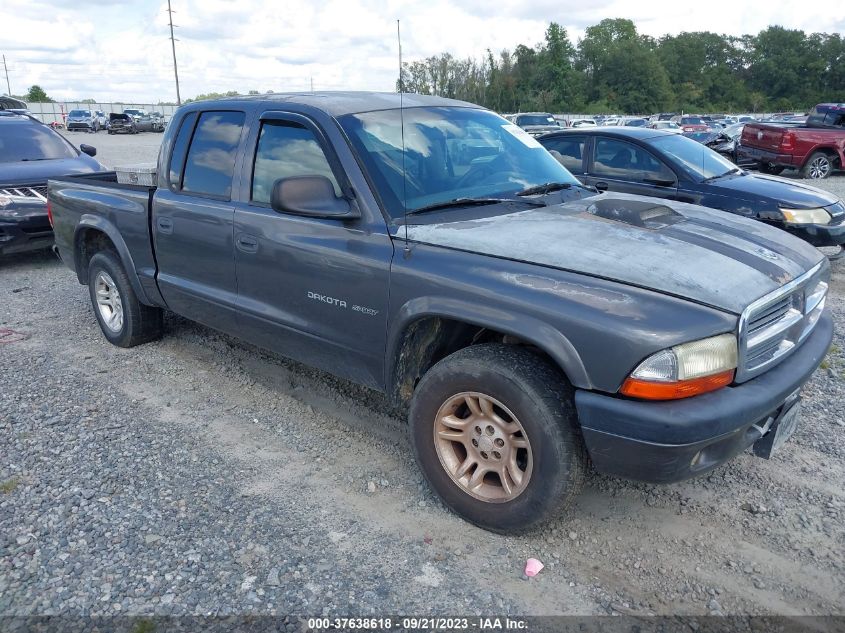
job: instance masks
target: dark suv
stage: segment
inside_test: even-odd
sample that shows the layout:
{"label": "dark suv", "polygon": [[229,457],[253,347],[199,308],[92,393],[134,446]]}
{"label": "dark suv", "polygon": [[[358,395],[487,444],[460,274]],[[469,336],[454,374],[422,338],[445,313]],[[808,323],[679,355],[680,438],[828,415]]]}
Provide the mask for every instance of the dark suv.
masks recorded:
{"label": "dark suv", "polygon": [[0,255],[47,247],[53,244],[53,234],[48,217],[47,202],[47,179],[60,176],[106,171],[104,167],[92,157],[96,154],[95,148],[82,144],[79,151],[63,137],[48,126],[28,116],[0,111]]}

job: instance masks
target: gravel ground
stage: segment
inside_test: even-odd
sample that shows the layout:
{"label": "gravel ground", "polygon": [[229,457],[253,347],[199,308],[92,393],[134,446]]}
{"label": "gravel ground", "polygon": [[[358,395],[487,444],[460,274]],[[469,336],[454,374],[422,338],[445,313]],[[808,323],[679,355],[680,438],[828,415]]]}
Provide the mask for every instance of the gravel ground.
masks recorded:
{"label": "gravel ground", "polygon": [[[395,417],[383,397],[169,314],[163,340],[127,351],[112,346],[100,335],[85,289],[52,255],[38,253],[0,260],[0,326],[21,333],[0,340],[0,614],[257,614],[599,614],[606,613],[845,614],[845,445],[845,261],[836,262],[829,305],[839,326],[834,348],[804,391],[805,413],[797,434],[771,462],[745,454],[705,478],[668,486],[645,485],[594,475],[570,515],[527,537],[492,536],[458,519],[433,498],[413,462],[403,421]],[[154,161],[160,134],[114,137],[101,134],[91,139],[104,163]],[[524,581],[522,569],[529,555],[547,564],[538,577]],[[843,188],[845,177],[836,175],[822,185]]]}

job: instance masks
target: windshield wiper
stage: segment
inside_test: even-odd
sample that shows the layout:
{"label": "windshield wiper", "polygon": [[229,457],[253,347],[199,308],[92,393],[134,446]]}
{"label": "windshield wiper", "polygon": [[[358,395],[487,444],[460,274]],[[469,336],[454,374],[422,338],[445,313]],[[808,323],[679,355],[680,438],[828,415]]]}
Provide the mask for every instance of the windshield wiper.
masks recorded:
{"label": "windshield wiper", "polygon": [[739,168],[734,168],[724,173],[709,177],[700,182],[704,183],[718,179],[735,173],[742,173]]}
{"label": "windshield wiper", "polygon": [[550,193],[554,191],[571,188],[574,183],[550,182],[530,187],[516,193],[517,196],[525,196]]}
{"label": "windshield wiper", "polygon": [[48,158],[22,158],[21,161],[22,162],[38,161],[49,160]]}
{"label": "windshield wiper", "polygon": [[[529,201],[519,201],[507,198],[472,198],[461,197],[450,200],[431,204],[407,212],[407,215],[415,215],[444,209],[464,207],[490,205],[501,203],[511,203],[518,202],[525,203]],[[540,206],[546,206],[538,202],[533,204]]]}

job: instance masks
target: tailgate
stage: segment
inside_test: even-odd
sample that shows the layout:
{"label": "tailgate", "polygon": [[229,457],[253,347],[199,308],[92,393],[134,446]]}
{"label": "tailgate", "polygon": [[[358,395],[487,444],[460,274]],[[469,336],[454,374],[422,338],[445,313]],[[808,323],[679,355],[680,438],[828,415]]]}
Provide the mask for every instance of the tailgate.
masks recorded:
{"label": "tailgate", "polygon": [[785,128],[755,124],[749,124],[744,127],[741,139],[741,144],[745,146],[774,151],[780,150]]}

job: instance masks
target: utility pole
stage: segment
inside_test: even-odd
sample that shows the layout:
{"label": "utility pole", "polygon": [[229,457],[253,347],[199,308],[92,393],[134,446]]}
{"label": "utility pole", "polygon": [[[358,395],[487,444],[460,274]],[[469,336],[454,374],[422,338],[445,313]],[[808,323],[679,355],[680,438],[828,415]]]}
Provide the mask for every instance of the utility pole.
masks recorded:
{"label": "utility pole", "polygon": [[178,71],[175,48],[174,27],[172,17],[171,0],[168,0],[169,25],[170,29],[170,36],[172,47],[175,80],[176,84],[177,100],[177,105],[181,105],[181,99],[179,86]]}
{"label": "utility pole", "polygon": [[3,58],[3,62],[6,80],[7,86],[7,93],[10,98],[11,96],[11,91],[10,87],[8,69],[6,63],[5,54],[1,57]]}

